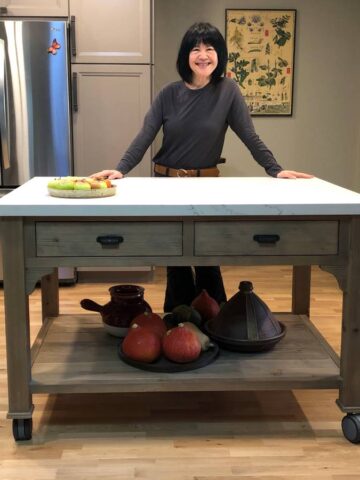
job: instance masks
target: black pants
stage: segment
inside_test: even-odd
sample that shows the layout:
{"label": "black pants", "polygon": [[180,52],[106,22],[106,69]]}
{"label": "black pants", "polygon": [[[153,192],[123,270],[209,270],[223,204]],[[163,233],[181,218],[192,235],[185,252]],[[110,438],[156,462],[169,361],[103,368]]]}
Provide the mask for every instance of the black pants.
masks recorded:
{"label": "black pants", "polygon": [[[189,305],[203,289],[220,304],[226,301],[226,296],[221,273],[219,266],[214,266],[194,267],[194,271],[191,266],[179,267],[168,266],[167,269],[167,282],[164,305],[164,312],[171,312],[176,306],[184,304]],[[163,175],[153,173],[157,177],[163,177]]]}
{"label": "black pants", "polygon": [[221,273],[219,266],[198,266],[193,269],[187,266],[183,267],[167,267],[167,268],[167,282],[164,306],[164,312],[171,312],[174,307],[183,304],[190,305],[194,299],[203,289],[220,304],[226,301],[226,296]]}

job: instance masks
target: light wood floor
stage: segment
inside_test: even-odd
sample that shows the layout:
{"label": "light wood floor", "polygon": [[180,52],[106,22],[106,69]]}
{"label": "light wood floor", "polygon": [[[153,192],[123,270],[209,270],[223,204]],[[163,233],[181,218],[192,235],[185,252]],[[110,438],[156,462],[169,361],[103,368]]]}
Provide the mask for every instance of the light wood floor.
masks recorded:
{"label": "light wood floor", "polygon": [[[337,391],[310,391],[215,393],[182,393],[103,395],[35,395],[33,441],[17,444],[12,440],[11,421],[7,420],[6,369],[3,319],[0,337],[0,480],[21,479],[33,480],[68,479],[82,480],[103,479],[200,480],[227,480],[234,479],[291,480],[360,480],[360,446],[353,445],[343,438],[340,425],[342,414],[335,405]],[[291,269],[286,267],[222,268],[228,296],[235,293],[240,280],[252,280],[256,291],[273,311],[290,311]],[[333,277],[314,267],[311,300],[312,320],[338,352],[341,315],[341,293]],[[63,313],[82,312],[78,301],[86,296],[103,304],[109,300],[107,284],[79,284],[73,287],[62,287],[60,295]],[[164,270],[157,269],[154,283],[145,284],[145,297],[155,310],[161,311],[164,285]],[[34,319],[31,332],[34,338],[40,325],[40,296],[38,290],[31,295],[31,309]],[[1,313],[3,318],[3,304],[1,291]]]}

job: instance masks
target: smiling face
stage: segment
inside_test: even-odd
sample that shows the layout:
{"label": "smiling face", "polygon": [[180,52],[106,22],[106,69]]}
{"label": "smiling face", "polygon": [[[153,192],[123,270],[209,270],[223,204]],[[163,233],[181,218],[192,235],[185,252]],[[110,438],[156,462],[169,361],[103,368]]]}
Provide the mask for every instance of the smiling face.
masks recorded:
{"label": "smiling face", "polygon": [[215,48],[210,45],[207,45],[203,43],[199,43],[199,44],[192,48],[189,55],[189,65],[193,73],[192,80],[193,85],[204,85],[210,82],[212,74],[216,68],[218,64],[218,56]]}

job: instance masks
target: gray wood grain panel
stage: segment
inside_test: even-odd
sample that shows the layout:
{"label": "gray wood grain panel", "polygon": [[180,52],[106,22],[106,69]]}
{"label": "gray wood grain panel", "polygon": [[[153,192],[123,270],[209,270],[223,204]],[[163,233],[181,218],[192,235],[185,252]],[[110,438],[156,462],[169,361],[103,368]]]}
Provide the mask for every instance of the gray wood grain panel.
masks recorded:
{"label": "gray wood grain panel", "polygon": [[342,332],[341,353],[341,373],[343,380],[342,387],[340,391],[339,400],[342,407],[348,411],[360,412],[360,377],[359,373],[360,357],[360,304],[359,300],[360,296],[360,218],[354,218],[351,223],[350,246],[350,259],[348,267],[348,276],[344,298]]}
{"label": "gray wood grain panel", "polygon": [[6,340],[9,408],[8,416],[11,417],[14,411],[18,414],[18,418],[25,416],[30,417],[33,408],[32,403],[32,398],[29,386],[31,375],[30,340],[29,325],[29,301],[26,291],[25,257],[24,250],[24,232],[22,219],[10,218],[2,220],[2,240],[6,246],[6,252],[3,256],[5,312]]}
{"label": "gray wood grain panel", "polygon": [[[337,221],[252,221],[212,222],[200,221],[195,223],[195,255],[252,255],[256,256],[281,255],[317,255],[336,254],[338,250],[338,234],[339,226]],[[280,240],[272,244],[260,244],[254,240],[254,235],[278,235]]]}
{"label": "gray wood grain panel", "polygon": [[[183,241],[182,222],[58,222],[54,223],[48,222],[38,222],[36,226],[37,242],[37,256],[74,257],[82,257],[86,256],[101,257],[151,256],[182,255],[183,250],[182,245]],[[122,237],[123,241],[116,246],[110,247],[104,247],[97,241],[97,237],[115,235]]]}
{"label": "gray wood grain panel", "polygon": [[189,372],[171,374],[147,372],[139,370],[125,364],[119,359],[117,351],[119,340],[105,333],[98,315],[61,316],[56,318],[47,333],[43,344],[39,350],[33,366],[33,377],[31,387],[33,392],[51,392],[140,391],[223,390],[315,388],[335,388],[339,386],[339,368],[323,344],[298,316],[287,314],[278,314],[278,318],[285,322],[288,329],[285,337],[272,351],[255,354],[244,354],[223,350],[215,362],[203,368]]}

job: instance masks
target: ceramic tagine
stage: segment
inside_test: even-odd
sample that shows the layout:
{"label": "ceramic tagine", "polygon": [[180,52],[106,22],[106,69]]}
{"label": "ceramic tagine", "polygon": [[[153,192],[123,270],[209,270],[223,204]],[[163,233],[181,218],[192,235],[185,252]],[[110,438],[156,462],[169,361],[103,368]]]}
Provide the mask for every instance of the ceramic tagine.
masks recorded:
{"label": "ceramic tagine", "polygon": [[106,305],[102,306],[89,299],[83,299],[80,303],[84,309],[101,313],[104,327],[109,334],[123,338],[127,333],[130,324],[133,318],[142,313],[152,311],[151,307],[144,299],[144,288],[136,285],[115,285],[109,289],[111,300]]}
{"label": "ceramic tagine", "polygon": [[249,281],[241,281],[239,288],[239,292],[223,305],[217,316],[210,320],[205,325],[205,329],[209,336],[215,340],[222,347],[231,350],[247,352],[254,352],[268,350],[272,348],[285,334],[285,326],[277,320],[268,307],[253,291],[253,284]]}

